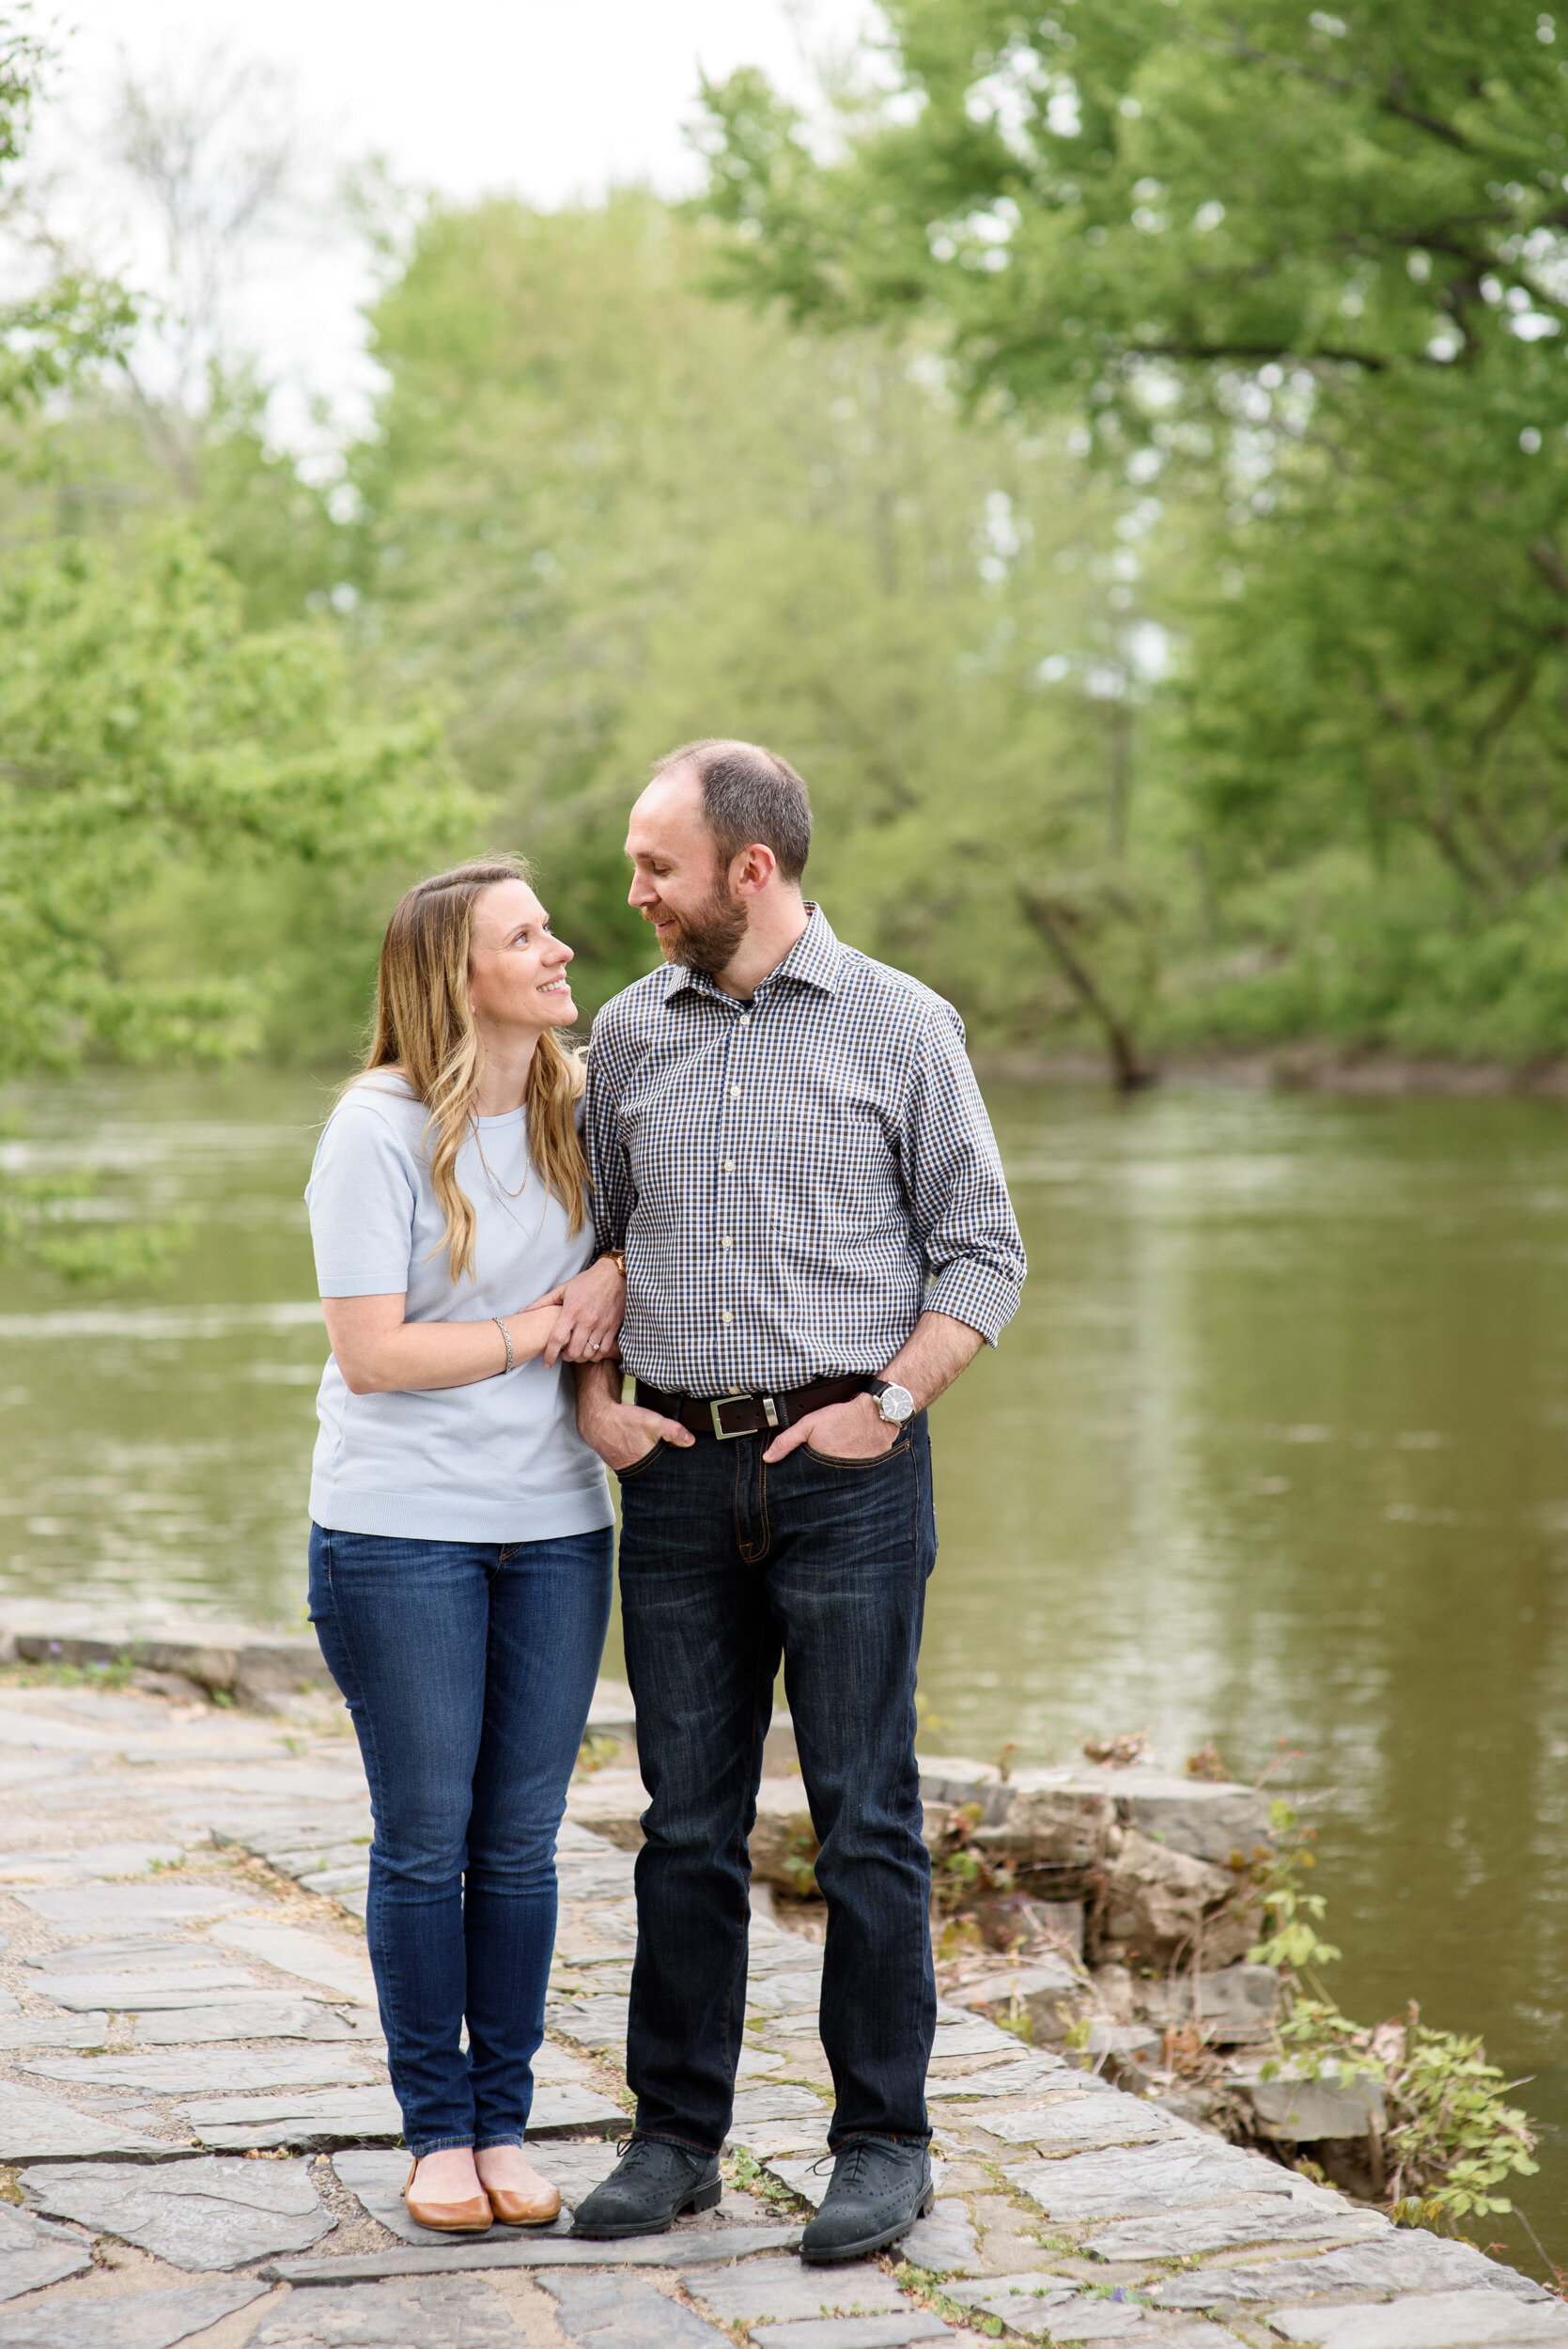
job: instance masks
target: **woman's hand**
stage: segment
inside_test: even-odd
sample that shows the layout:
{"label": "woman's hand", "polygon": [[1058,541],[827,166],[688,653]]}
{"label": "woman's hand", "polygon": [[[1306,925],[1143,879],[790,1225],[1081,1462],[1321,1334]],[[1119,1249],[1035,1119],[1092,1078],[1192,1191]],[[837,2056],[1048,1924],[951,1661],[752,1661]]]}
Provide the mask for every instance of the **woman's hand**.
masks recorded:
{"label": "woman's hand", "polygon": [[562,1358],[576,1364],[613,1361],[625,1305],[625,1279],[613,1259],[604,1256],[570,1281],[536,1300],[524,1310],[530,1313],[541,1307],[555,1307],[558,1313],[543,1351],[543,1361],[551,1367]]}

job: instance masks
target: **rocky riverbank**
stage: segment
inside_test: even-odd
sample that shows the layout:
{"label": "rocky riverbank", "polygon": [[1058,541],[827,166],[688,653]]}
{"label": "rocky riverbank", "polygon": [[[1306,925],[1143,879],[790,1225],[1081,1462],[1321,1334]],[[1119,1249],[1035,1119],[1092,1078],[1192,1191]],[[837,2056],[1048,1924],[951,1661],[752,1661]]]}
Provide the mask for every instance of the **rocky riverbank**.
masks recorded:
{"label": "rocky riverbank", "polygon": [[[405,2167],[361,1931],[371,1819],[355,1748],[309,1644],[210,1626],[109,1625],[19,1611],[5,1632],[0,1768],[8,1811],[0,1870],[0,2349],[507,2349],[521,2342],[622,2349],[892,2349],[941,2339],[1158,2342],[1171,2349],[1310,2342],[1327,2349],[1464,2349],[1469,2342],[1568,2344],[1568,2310],[1540,2287],[1466,2245],[1389,2220],[1269,2155],[1303,2145],[1307,2083],[1283,2082],[1274,2121],[1252,2076],[1253,2148],[1222,2141],[1202,2106],[1203,2062],[1226,2067],[1223,2094],[1240,2096],[1267,2024],[1274,1977],[1247,1964],[1257,1877],[1232,1859],[1269,1830],[1254,1790],[1106,1763],[1008,1777],[954,1758],[926,1762],[927,1830],[942,1891],[943,1991],[929,2079],[939,2198],[898,2257],[821,2274],[792,2258],[802,2212],[825,2190],[830,2078],[815,2030],[822,1936],[786,1724],[772,1739],[739,2092],[721,2208],[651,2241],[609,2247],[505,2230],[458,2244],[414,2228],[399,2200]],[[532,2137],[568,2207],[609,2168],[629,2102],[620,2062],[634,1942],[635,1726],[626,1691],[602,1688],[561,1846],[562,1919]]]}

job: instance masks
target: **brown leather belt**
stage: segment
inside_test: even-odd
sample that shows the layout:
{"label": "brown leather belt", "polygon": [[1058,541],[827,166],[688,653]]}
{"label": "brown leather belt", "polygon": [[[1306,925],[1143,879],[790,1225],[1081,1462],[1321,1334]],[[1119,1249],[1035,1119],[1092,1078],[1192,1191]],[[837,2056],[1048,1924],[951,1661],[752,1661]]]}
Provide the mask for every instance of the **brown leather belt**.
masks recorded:
{"label": "brown leather belt", "polygon": [[677,1421],[691,1431],[723,1440],[750,1435],[766,1435],[785,1427],[811,1411],[849,1399],[869,1389],[869,1376],[855,1375],[816,1380],[795,1389],[770,1393],[739,1392],[716,1399],[704,1399],[660,1391],[639,1379],[636,1389],[638,1405]]}

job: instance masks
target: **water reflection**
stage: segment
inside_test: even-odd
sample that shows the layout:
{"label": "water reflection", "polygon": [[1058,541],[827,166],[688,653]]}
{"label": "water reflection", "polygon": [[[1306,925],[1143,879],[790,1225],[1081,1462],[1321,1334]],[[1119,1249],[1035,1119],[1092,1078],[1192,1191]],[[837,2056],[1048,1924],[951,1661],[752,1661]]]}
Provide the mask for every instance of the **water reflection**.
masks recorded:
{"label": "water reflection", "polygon": [[[942,1550],[932,1597],[923,1680],[947,1749],[990,1756],[1009,1737],[1032,1759],[1068,1755],[1085,1733],[1142,1729],[1174,1760],[1211,1738],[1247,1776],[1282,1756],[1282,1781],[1324,1792],[1321,1882],[1346,1959],[1333,1983],[1348,2010],[1373,2018],[1418,1996],[1430,2021],[1483,2031],[1498,2059],[1519,2072],[1562,2066],[1568,1917],[1568,1718],[1561,1568],[1568,1538],[1568,1114],[1539,1102],[1363,1102],[1174,1090],[1120,1107],[1089,1093],[989,1087],[1032,1270],[1022,1315],[935,1414]],[[9,1589],[77,1596],[112,1586],[272,1620],[298,1620],[313,1392],[323,1351],[300,1192],[328,1088],[297,1079],[181,1080],[116,1078],[32,1091],[23,1105],[40,1147],[101,1163],[129,1201],[193,1213],[195,1240],[170,1281],[101,1306],[14,1272],[0,1286],[0,1383],[8,1439],[0,1470],[0,1572]],[[1567,2167],[1558,2156],[1520,2198],[1553,2250],[1568,2256]],[[1530,2093],[1542,2113],[1568,2112],[1568,2077],[1556,2073]]]}

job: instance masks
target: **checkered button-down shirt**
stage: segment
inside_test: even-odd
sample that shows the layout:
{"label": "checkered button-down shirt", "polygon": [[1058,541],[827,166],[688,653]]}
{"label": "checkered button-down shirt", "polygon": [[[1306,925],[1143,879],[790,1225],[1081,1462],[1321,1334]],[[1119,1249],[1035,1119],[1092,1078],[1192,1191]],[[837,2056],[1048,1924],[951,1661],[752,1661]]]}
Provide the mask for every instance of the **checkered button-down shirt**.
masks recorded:
{"label": "checkered button-down shirt", "polygon": [[927,1307],[967,1323],[993,1344],[1017,1306],[1026,1263],[988,1119],[963,1048],[963,1025],[954,1008],[916,981],[841,944],[815,906],[804,934],[747,1003],[725,995],[707,975],[667,965],[607,1003],[595,1022],[588,1059],[586,1124],[598,1244],[627,1251],[627,1311],[619,1343],[625,1366],[648,1384],[702,1397],[792,1388],[826,1375],[882,1372]]}

